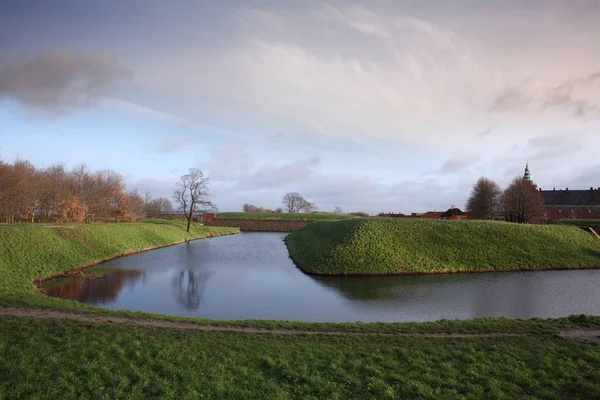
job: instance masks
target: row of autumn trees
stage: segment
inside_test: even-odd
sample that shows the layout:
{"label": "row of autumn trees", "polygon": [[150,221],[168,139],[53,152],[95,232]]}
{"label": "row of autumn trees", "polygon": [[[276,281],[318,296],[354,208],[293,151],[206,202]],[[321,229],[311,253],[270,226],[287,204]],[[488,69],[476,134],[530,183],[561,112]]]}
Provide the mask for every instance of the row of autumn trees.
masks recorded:
{"label": "row of autumn trees", "polygon": [[134,190],[127,190],[122,176],[114,171],[109,169],[93,171],[82,165],[69,170],[61,163],[42,169],[37,168],[27,161],[18,160],[11,164],[0,161],[0,218],[4,223],[27,222],[86,222],[109,221],[134,221],[140,217],[161,217],[173,212],[173,206],[168,198],[152,198],[148,192],[143,196]]}
{"label": "row of autumn trees", "polygon": [[485,219],[504,220],[509,222],[522,223],[533,223],[542,221],[545,211],[545,204],[541,195],[534,184],[529,180],[517,176],[506,189],[503,191],[497,183],[482,176],[474,186],[466,205],[466,209],[471,219]]}

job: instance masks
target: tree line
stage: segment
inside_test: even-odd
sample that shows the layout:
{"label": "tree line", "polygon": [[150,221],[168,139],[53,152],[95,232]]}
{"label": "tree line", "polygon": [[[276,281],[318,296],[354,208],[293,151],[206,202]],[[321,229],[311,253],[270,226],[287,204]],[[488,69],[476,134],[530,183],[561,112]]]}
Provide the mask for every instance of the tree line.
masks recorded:
{"label": "tree line", "polygon": [[467,201],[466,208],[469,218],[474,219],[503,220],[510,222],[521,223],[533,223],[542,221],[545,211],[545,203],[541,195],[534,184],[529,180],[519,177],[514,178],[510,185],[503,191],[496,182],[482,176],[475,184]]}
{"label": "tree line", "polygon": [[289,192],[284,195],[281,202],[282,206],[274,209],[265,208],[246,203],[242,207],[243,212],[256,212],[279,213],[285,212],[290,213],[298,213],[302,212],[307,213],[315,212],[319,209],[316,204],[307,200],[297,192]]}
{"label": "tree line", "polygon": [[28,222],[130,222],[142,217],[163,218],[174,213],[176,209],[182,211],[186,217],[190,216],[200,210],[199,205],[212,206],[206,199],[208,180],[204,178],[201,172],[193,169],[187,174],[183,175],[177,185],[174,195],[175,207],[170,199],[165,197],[154,198],[148,191],[143,196],[136,190],[128,190],[122,175],[110,169],[92,171],[83,164],[68,170],[63,163],[58,163],[46,168],[37,168],[28,161],[18,160],[13,163],[0,162],[0,221],[7,223]]}

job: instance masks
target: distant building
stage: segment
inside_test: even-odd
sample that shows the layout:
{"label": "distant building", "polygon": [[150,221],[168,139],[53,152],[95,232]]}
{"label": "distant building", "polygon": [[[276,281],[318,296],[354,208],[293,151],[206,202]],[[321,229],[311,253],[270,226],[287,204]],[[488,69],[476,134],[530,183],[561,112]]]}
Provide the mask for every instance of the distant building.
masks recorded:
{"label": "distant building", "polygon": [[545,217],[547,220],[560,219],[600,219],[600,188],[595,189],[592,187],[588,190],[570,190],[567,188],[564,190],[538,190],[545,201]]}
{"label": "distant building", "polygon": [[442,212],[432,211],[428,211],[424,213],[411,213],[410,215],[401,213],[381,213],[377,215],[380,217],[405,218],[409,218],[416,219],[420,218],[425,219],[437,219],[444,213]]}
{"label": "distant building", "polygon": [[[600,219],[600,188],[590,187],[590,190],[569,190],[569,188],[556,190],[554,187],[552,190],[546,190],[538,189],[540,194],[544,200],[545,206],[545,220],[566,219]],[[523,179],[532,181],[529,168],[527,163]]]}
{"label": "distant building", "polygon": [[455,221],[460,220],[468,220],[468,218],[467,214],[462,211],[454,206],[453,204],[448,210],[440,215],[438,219],[443,220],[451,220]]}

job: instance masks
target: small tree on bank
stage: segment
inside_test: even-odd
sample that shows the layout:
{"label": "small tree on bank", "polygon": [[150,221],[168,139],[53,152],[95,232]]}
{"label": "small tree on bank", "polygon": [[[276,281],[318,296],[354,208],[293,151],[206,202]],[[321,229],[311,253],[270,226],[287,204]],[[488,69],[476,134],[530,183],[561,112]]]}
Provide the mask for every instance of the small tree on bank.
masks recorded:
{"label": "small tree on bank", "polygon": [[202,211],[215,210],[216,208],[208,199],[208,178],[206,178],[201,170],[192,167],[187,174],[181,176],[180,180],[176,183],[176,187],[173,197],[177,205],[179,210],[183,212],[187,222],[187,231],[189,233],[194,214],[198,211]]}
{"label": "small tree on bank", "polygon": [[505,221],[519,223],[530,223],[538,221],[543,218],[545,210],[545,204],[541,195],[531,181],[520,177],[516,177],[505,191],[503,197],[503,204],[505,217]]}
{"label": "small tree on bank", "polygon": [[481,177],[473,187],[469,198],[466,205],[466,210],[470,219],[495,219],[502,215],[502,190],[495,182],[484,177]]}

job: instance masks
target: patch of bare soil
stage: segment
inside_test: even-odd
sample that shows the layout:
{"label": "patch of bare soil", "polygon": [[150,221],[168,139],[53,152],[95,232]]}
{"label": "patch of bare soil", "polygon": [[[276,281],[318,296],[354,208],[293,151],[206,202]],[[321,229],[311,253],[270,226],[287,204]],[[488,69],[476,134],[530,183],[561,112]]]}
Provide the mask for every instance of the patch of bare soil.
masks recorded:
{"label": "patch of bare soil", "polygon": [[590,342],[600,342],[600,329],[568,329],[561,332],[561,336],[567,339],[579,341]]}
{"label": "patch of bare soil", "polygon": [[42,320],[56,320],[65,319],[97,324],[119,324],[157,328],[178,329],[218,332],[233,332],[257,334],[300,335],[323,335],[372,336],[382,335],[387,336],[401,336],[423,338],[465,338],[469,339],[474,338],[511,337],[526,336],[521,334],[501,333],[473,334],[455,333],[401,333],[389,334],[377,333],[312,331],[290,330],[280,329],[272,330],[253,328],[222,326],[205,325],[194,323],[179,322],[154,319],[142,319],[86,315],[54,310],[7,308],[0,308],[0,317],[15,317],[30,318]]}

